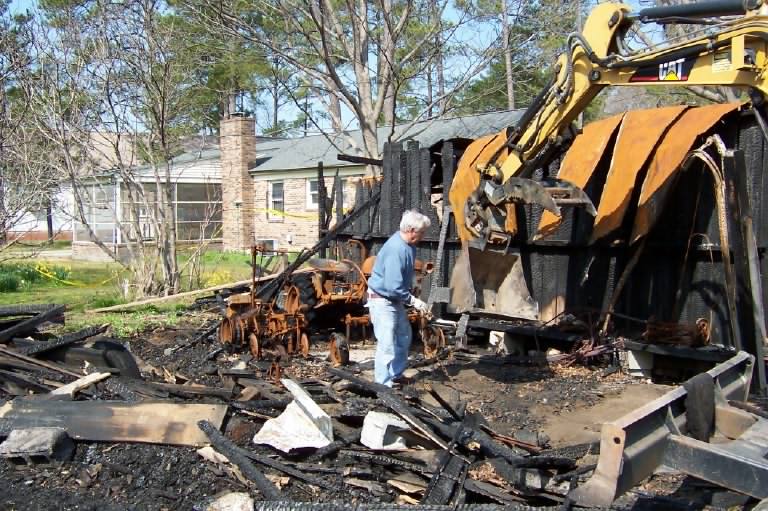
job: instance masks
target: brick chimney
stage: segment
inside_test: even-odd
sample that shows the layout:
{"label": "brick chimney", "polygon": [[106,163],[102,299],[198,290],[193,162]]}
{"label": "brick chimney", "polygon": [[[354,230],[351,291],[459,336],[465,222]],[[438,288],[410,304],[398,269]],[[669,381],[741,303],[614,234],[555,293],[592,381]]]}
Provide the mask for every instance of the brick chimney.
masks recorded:
{"label": "brick chimney", "polygon": [[234,116],[220,121],[220,147],[223,213],[223,250],[247,250],[254,242],[254,219],[255,213],[254,186],[248,171],[256,157],[255,119],[250,117]]}

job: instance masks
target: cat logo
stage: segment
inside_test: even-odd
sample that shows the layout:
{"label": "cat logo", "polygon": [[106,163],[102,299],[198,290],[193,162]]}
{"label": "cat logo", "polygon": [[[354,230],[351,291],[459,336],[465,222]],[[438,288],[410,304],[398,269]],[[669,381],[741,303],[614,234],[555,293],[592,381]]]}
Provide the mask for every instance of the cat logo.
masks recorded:
{"label": "cat logo", "polygon": [[656,65],[650,65],[639,68],[628,81],[633,82],[647,82],[670,81],[678,81],[683,82],[688,80],[695,61],[694,59],[679,58],[678,59]]}
{"label": "cat logo", "polygon": [[685,61],[684,57],[670,62],[659,64],[659,81],[679,81],[683,80],[683,64]]}

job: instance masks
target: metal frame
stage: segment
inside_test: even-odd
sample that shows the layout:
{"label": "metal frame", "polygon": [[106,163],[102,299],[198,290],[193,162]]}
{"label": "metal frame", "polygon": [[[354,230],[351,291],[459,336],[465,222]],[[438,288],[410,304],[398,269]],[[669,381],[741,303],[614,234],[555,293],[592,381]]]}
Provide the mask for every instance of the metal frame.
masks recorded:
{"label": "metal frame", "polygon": [[653,473],[658,466],[664,465],[685,473],[758,498],[768,498],[768,460],[764,459],[768,451],[768,421],[728,404],[729,400],[744,401],[748,396],[755,357],[745,352],[739,352],[732,358],[718,365],[706,373],[713,380],[716,434],[708,443],[687,436],[687,419],[686,399],[689,394],[685,387],[680,386],[641,408],[611,423],[603,424],[601,436],[601,453],[595,473],[588,481],[571,492],[569,497],[582,506],[608,506],[616,498]]}

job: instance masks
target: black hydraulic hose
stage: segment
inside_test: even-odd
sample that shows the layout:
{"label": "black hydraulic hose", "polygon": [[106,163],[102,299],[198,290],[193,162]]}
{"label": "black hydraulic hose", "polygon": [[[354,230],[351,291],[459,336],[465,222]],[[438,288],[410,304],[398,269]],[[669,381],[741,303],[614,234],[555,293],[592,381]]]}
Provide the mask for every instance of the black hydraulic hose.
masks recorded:
{"label": "black hydraulic hose", "polygon": [[714,0],[712,1],[689,3],[675,5],[644,8],[637,13],[631,15],[630,18],[637,18],[644,22],[669,17],[712,17],[734,15],[742,15],[746,13],[747,9],[753,9],[757,7],[755,0]]}
{"label": "black hydraulic hose", "polygon": [[400,504],[374,503],[351,503],[347,501],[340,501],[323,503],[309,502],[256,501],[254,505],[254,511],[379,511],[401,511],[405,508],[409,511],[540,511],[559,510],[560,506],[537,507],[520,504],[507,504],[503,505],[491,504],[465,504],[457,506],[447,505],[425,505],[421,504],[404,506]]}

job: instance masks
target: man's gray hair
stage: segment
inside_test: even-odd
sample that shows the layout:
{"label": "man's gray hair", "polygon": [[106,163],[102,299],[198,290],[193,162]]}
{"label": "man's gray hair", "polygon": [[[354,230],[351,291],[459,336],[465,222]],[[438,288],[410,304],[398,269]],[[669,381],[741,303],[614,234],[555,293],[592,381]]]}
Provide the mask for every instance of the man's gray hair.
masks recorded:
{"label": "man's gray hair", "polygon": [[411,230],[422,231],[431,226],[431,220],[425,215],[416,210],[406,210],[402,216],[399,228],[401,232],[407,232]]}

